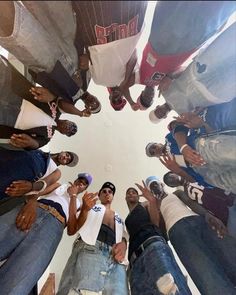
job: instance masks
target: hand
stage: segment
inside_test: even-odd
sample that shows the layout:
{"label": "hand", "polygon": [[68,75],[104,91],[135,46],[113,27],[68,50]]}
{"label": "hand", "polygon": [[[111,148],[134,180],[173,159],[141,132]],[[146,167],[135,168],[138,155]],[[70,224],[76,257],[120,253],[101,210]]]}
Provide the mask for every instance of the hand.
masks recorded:
{"label": "hand", "polygon": [[96,202],[98,199],[97,197],[98,193],[88,193],[86,191],[82,199],[83,201],[82,207],[81,210],[87,211],[91,210],[96,203]]}
{"label": "hand", "polygon": [[35,221],[37,216],[36,210],[37,206],[37,202],[35,199],[34,201],[30,201],[21,209],[16,218],[16,227],[20,230],[28,232],[32,225]]}
{"label": "hand", "polygon": [[83,54],[79,56],[79,67],[82,71],[83,70],[87,71],[89,68],[89,58],[88,54]]}
{"label": "hand", "polygon": [[113,245],[112,250],[112,254],[115,261],[119,263],[122,263],[125,258],[126,249],[127,249],[126,243],[123,241]]}
{"label": "hand", "polygon": [[68,193],[70,197],[76,197],[80,191],[79,191],[80,189],[78,185],[73,184],[70,182],[69,181],[70,186],[68,187],[67,192]]}
{"label": "hand", "polygon": [[169,87],[172,82],[172,79],[168,78],[170,77],[165,76],[159,83],[158,90],[159,92],[158,97],[160,97],[160,96],[164,91],[168,90]]}
{"label": "hand", "polygon": [[181,168],[177,163],[173,155],[170,155],[166,153],[166,154],[160,157],[159,159],[162,164],[168,169],[174,173],[178,174],[181,169]]}
{"label": "hand", "polygon": [[90,117],[91,116],[91,112],[90,109],[87,108],[83,110],[82,113],[81,117]]}
{"label": "hand", "polygon": [[147,201],[151,202],[156,201],[156,199],[152,193],[147,187],[144,181],[142,179],[143,186],[140,186],[142,185],[136,183],[135,185],[139,188],[142,193],[143,197],[144,197],[148,200]]}
{"label": "hand", "polygon": [[187,112],[189,113],[184,113],[182,114],[178,117],[173,117],[177,120],[176,121],[181,123],[185,126],[189,128],[199,128],[203,126],[205,122],[203,121],[201,117],[196,114],[198,113],[192,112]]}
{"label": "hand", "polygon": [[47,89],[43,87],[31,87],[31,89],[29,90],[36,100],[38,100],[38,101],[47,103],[52,101],[57,97],[53,94]]}
{"label": "hand", "polygon": [[191,148],[190,146],[187,146],[183,148],[182,153],[184,157],[185,160],[189,163],[196,166],[201,166],[206,164],[206,162],[204,160],[197,151]]}
{"label": "hand", "polygon": [[205,219],[208,224],[209,225],[211,229],[216,231],[218,237],[222,239],[228,232],[226,227],[221,220],[209,213],[206,213],[205,215]]}
{"label": "hand", "polygon": [[26,134],[22,133],[23,134],[13,134],[10,139],[10,144],[11,144],[16,147],[21,148],[26,148],[37,149],[39,145],[37,141],[30,136]]}
{"label": "hand", "polygon": [[135,103],[131,104],[131,107],[133,111],[136,111],[140,109],[140,107],[138,103]]}
{"label": "hand", "polygon": [[13,181],[10,185],[10,186],[6,188],[5,193],[11,197],[20,197],[27,193],[31,191],[33,186],[31,182],[29,181],[23,180],[19,180],[17,181]]}

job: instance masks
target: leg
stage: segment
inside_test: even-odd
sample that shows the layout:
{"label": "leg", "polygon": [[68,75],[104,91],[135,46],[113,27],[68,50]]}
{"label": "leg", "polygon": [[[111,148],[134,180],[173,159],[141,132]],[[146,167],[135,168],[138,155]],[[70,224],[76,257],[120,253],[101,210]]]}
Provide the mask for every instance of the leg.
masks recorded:
{"label": "leg", "polygon": [[0,102],[0,125],[6,125],[12,127],[14,127],[15,123],[20,112],[20,108],[22,103],[22,98],[21,98],[14,93],[13,92],[11,85],[11,81],[12,77],[10,68],[8,66],[4,60],[0,57],[0,87],[1,91]]}
{"label": "leg", "polygon": [[228,231],[230,236],[234,237],[236,240],[236,200],[235,198],[234,203],[232,207],[229,207],[229,213],[227,227]]}
{"label": "leg", "polygon": [[14,4],[14,14],[10,15],[14,21],[13,31],[10,35],[6,36],[0,36],[0,45],[10,52],[19,60],[25,65],[29,67],[37,72],[43,70],[48,71],[52,70],[57,60],[61,58],[62,52],[52,39],[40,24],[27,10],[23,5],[17,2],[13,2]]}
{"label": "leg", "polygon": [[109,269],[110,269],[109,273],[105,280],[105,286],[102,295],[128,295],[128,284],[125,266],[117,263],[113,260],[112,256],[110,256],[110,265]]}
{"label": "leg", "polygon": [[153,294],[157,295],[162,294],[179,294],[183,295],[191,294],[187,284],[186,280],[178,266],[175,260],[171,250],[167,244],[163,241],[157,241],[148,246],[141,255],[134,263],[131,269],[130,278],[130,283],[131,291],[133,295],[137,295],[141,294],[146,295]]}
{"label": "leg", "polygon": [[214,254],[208,247],[202,237],[202,233],[207,226],[203,218],[199,216],[194,216],[181,219],[170,229],[169,234],[170,240],[180,259],[199,290],[201,294],[208,295],[235,294],[234,286],[225,273],[219,260],[217,255]]}
{"label": "leg", "polygon": [[71,254],[63,271],[60,281],[58,289],[57,295],[61,295],[68,294],[70,289],[72,288],[72,283],[76,265],[78,257],[78,252],[76,248],[77,247],[77,243],[76,243],[73,248]]}
{"label": "leg", "polygon": [[37,219],[33,226],[19,245],[14,250],[10,255],[8,259],[0,269],[0,277],[1,293],[6,294],[16,295],[23,294],[28,294],[43,273],[52,258],[61,239],[63,231],[63,225],[53,216],[48,212],[42,209],[38,208],[37,213]]}

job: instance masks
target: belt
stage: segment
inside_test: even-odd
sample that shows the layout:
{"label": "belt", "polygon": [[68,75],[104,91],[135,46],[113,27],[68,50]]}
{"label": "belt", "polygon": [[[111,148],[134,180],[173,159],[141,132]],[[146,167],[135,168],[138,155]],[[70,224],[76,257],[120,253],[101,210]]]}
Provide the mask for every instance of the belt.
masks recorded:
{"label": "belt", "polygon": [[134,251],[133,252],[129,260],[130,266],[131,267],[132,267],[135,261],[143,252],[148,246],[154,242],[159,241],[161,241],[166,243],[163,237],[159,236],[155,236],[151,237],[146,240]]}
{"label": "belt", "polygon": [[38,206],[43,209],[50,212],[50,214],[54,216],[56,218],[64,225],[65,225],[65,218],[53,207],[48,205],[42,204],[44,203],[39,203],[39,205]]}

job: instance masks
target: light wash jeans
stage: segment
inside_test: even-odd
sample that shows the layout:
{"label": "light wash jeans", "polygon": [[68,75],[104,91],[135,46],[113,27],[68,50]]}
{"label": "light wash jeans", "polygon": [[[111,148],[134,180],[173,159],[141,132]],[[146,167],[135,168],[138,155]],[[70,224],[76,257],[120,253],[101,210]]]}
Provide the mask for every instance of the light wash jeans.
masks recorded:
{"label": "light wash jeans", "polygon": [[179,257],[201,294],[206,295],[236,295],[235,285],[236,286],[236,239],[228,236],[222,239],[218,238],[215,232],[209,229],[203,217],[199,216],[192,216],[181,219],[173,225],[169,231],[169,235],[170,241]]}
{"label": "light wash jeans", "polygon": [[202,166],[193,166],[194,171],[200,174],[204,179],[208,183],[212,185],[223,189],[229,192],[236,193],[236,136],[232,135],[226,135],[221,134],[217,135],[211,136],[204,138],[199,138],[195,140],[195,148],[205,160],[206,164]]}
{"label": "light wash jeans", "polygon": [[59,221],[46,210],[39,208],[37,210],[37,218],[29,232],[24,232],[17,229],[15,225],[16,216],[21,208],[20,206],[1,216],[0,217],[0,261],[7,259],[7,260],[0,268],[0,294],[9,295],[24,295],[28,294],[46,269],[52,258],[62,237],[64,228],[63,224]]}
{"label": "light wash jeans", "polygon": [[[156,241],[149,245],[137,259],[134,262],[133,266],[131,267],[129,277],[131,292],[132,295],[175,295],[187,295],[192,294],[188,287],[187,282],[178,265],[169,246],[162,237],[161,241]],[[168,289],[173,291],[167,291]]]}
{"label": "light wash jeans", "polygon": [[236,90],[236,41],[236,23],[234,23],[217,37],[210,45],[196,56],[194,60],[179,77],[174,80],[167,91],[163,92],[163,95],[167,103],[179,114],[191,111],[196,107],[204,107],[215,104],[227,102],[235,98]]}
{"label": "light wash jeans", "polygon": [[[85,290],[99,293],[100,291],[102,295],[128,295],[128,287],[125,266],[117,263],[113,259],[111,253],[111,247],[99,241],[96,242],[96,245],[89,245],[80,240],[74,246],[70,259],[63,273],[62,279],[65,278],[65,274],[66,269],[69,271],[66,280],[71,285],[69,293],[67,293],[68,288],[64,283],[64,292],[62,289],[63,285],[63,281],[61,281],[57,295],[65,295],[80,294],[80,290]],[[70,263],[72,270],[68,268]],[[76,257],[76,263],[74,262]]]}
{"label": "light wash jeans", "polygon": [[[0,45],[11,53],[26,66],[36,72],[44,71],[51,72],[56,63],[58,59],[71,76],[77,70],[78,64],[78,59],[75,48],[73,46],[74,38],[70,42],[68,41],[75,33],[75,20],[71,33],[66,34],[67,30],[66,21],[65,19],[74,20],[74,16],[72,12],[70,1],[63,1],[65,6],[61,12],[61,4],[56,5],[52,3],[48,4],[42,3],[37,4],[37,8],[41,6],[45,9],[41,10],[37,10],[35,6],[35,13],[38,18],[37,20],[21,3],[14,1],[15,12],[14,27],[11,36],[5,37],[0,37]],[[47,22],[43,24],[47,26],[51,25],[52,19],[49,17],[55,17],[54,30],[50,28],[47,29],[38,21]],[[61,31],[64,26],[65,30],[65,34]],[[64,43],[63,39],[64,37],[66,41]],[[61,26],[59,29],[58,22]],[[58,18],[54,16],[58,14]],[[44,15],[39,14],[44,12]]]}

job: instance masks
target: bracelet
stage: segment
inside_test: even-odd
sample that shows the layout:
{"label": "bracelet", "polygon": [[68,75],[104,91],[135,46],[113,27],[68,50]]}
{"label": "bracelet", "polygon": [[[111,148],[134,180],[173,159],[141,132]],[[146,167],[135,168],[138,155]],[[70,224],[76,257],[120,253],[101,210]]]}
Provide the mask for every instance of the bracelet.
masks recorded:
{"label": "bracelet", "polygon": [[182,153],[183,149],[188,146],[188,144],[184,144],[180,149],[180,153]]}
{"label": "bracelet", "polygon": [[77,197],[77,194],[71,194],[70,197]]}
{"label": "bracelet", "polygon": [[43,186],[40,190],[36,191],[36,190],[28,192],[28,193],[24,195],[27,195],[38,194],[42,192],[46,189],[47,185],[46,181],[42,180],[39,180],[34,183],[37,183],[42,182],[43,184]]}

